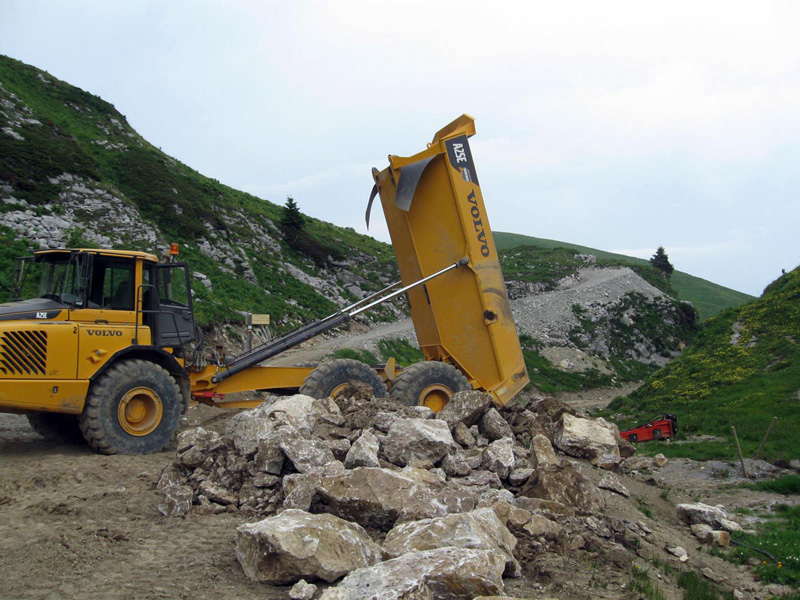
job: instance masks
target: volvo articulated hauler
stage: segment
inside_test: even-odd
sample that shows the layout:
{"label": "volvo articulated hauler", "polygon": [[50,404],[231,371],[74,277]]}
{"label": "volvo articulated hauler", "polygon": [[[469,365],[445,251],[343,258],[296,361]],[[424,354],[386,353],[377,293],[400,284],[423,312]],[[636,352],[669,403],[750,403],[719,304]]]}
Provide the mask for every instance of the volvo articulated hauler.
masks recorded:
{"label": "volvo articulated hauler", "polygon": [[[318,321],[313,322],[227,361],[205,352],[194,320],[188,265],[175,261],[176,246],[166,262],[148,253],[97,249],[45,249],[18,262],[17,283],[28,299],[0,305],[0,411],[26,413],[34,429],[47,436],[84,439],[101,453],[146,453],[161,450],[174,435],[181,415],[192,401],[233,408],[252,407],[261,401],[225,402],[226,393],[264,389],[279,393],[299,392],[316,397],[335,396],[354,381],[368,384],[376,397],[390,396],[403,403],[441,409],[456,392],[469,389],[485,390],[502,406],[528,383],[522,355],[467,138],[474,133],[474,119],[464,115],[436,134],[426,150],[409,158],[389,156],[389,168],[374,172],[375,185],[371,200],[379,193],[397,258],[402,281]],[[315,368],[261,366],[262,362],[403,293],[409,298],[411,314],[425,360],[400,370],[393,362],[371,366],[349,359],[332,360]]]}

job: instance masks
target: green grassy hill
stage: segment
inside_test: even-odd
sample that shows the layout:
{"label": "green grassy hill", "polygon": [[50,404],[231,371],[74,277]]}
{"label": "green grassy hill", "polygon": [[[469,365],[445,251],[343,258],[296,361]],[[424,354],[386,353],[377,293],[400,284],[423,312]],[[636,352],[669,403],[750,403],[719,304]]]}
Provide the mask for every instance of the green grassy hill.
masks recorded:
{"label": "green grassy hill", "polygon": [[[69,229],[59,245],[97,247],[107,238],[114,247],[162,253],[171,241],[181,244],[181,258],[206,277],[209,286],[196,279],[193,283],[198,319],[203,324],[238,320],[237,310],[272,314],[275,325],[286,327],[333,312],[338,306],[331,298],[348,301],[356,298],[348,290],[354,283],[366,292],[378,290],[398,276],[391,245],[309,217],[303,244],[288,243],[280,229],[283,207],[226,186],[204,176],[152,146],[134,131],[116,108],[100,98],[19,61],[0,54],[0,248],[0,270],[7,280],[13,254],[23,254],[37,247],[34,222],[68,223]],[[119,215],[126,212],[136,215],[133,222],[123,223]],[[84,206],[107,202],[105,209],[90,211]],[[324,280],[331,288],[321,291],[316,279]]]}
{"label": "green grassy hill", "polygon": [[[750,295],[730,289],[677,270],[671,276],[670,283],[678,298],[692,303],[703,319],[713,316],[728,308],[739,306],[753,299]],[[614,264],[649,267],[648,260],[603,251],[575,244],[505,232],[494,232],[494,238],[499,251],[511,249],[522,246],[532,246],[549,249],[566,248],[572,251],[585,254],[593,254]],[[650,278],[646,277],[651,283],[655,282]]]}
{"label": "green grassy hill", "polygon": [[730,427],[735,426],[745,456],[753,455],[774,417],[779,418],[761,455],[765,458],[787,460],[800,457],[800,334],[800,267],[771,283],[760,298],[735,309],[728,309],[708,321],[693,345],[674,361],[654,374],[642,387],[628,397],[615,400],[608,408],[608,414],[621,413],[627,416],[620,424],[623,429],[647,420],[656,413],[667,412],[677,414],[682,437],[703,434],[723,437],[724,442],[658,445],[651,449],[674,455],[687,455],[699,458],[736,458]]}

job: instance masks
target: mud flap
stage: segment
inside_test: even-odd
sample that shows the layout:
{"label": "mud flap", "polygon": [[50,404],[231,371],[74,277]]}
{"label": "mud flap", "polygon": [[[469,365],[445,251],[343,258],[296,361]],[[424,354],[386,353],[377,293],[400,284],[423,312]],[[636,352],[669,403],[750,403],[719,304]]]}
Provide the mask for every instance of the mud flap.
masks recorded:
{"label": "mud flap", "polygon": [[[438,154],[402,167],[400,178],[397,186],[396,199],[396,204],[398,208],[406,212],[410,209],[417,186],[422,175],[429,164]],[[379,191],[376,183],[371,191],[365,216],[367,230],[369,227],[370,215],[373,202]]]}

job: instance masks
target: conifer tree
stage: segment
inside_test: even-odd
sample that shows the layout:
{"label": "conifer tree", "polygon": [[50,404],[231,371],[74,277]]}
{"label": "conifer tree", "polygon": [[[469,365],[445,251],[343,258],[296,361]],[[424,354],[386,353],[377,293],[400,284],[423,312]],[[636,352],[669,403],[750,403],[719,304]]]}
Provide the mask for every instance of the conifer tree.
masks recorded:
{"label": "conifer tree", "polygon": [[663,272],[665,279],[669,279],[674,270],[673,266],[670,262],[668,256],[665,251],[663,246],[659,246],[656,252],[649,260],[650,264]]}
{"label": "conifer tree", "polygon": [[283,208],[283,214],[281,220],[281,226],[285,235],[291,235],[295,237],[303,230],[306,224],[306,220],[292,196],[287,196],[286,202]]}

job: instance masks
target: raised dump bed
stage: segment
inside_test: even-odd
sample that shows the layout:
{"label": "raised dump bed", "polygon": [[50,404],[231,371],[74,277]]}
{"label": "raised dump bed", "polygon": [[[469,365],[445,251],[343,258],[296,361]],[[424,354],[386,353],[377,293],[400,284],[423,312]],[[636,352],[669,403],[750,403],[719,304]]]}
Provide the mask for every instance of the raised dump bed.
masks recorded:
{"label": "raised dump bed", "polygon": [[465,375],[473,387],[487,390],[499,405],[504,405],[520,391],[529,381],[497,254],[468,140],[475,132],[474,118],[465,114],[438,132],[425,150],[410,157],[389,156],[389,166],[382,171],[372,170],[376,185],[370,203],[379,194],[404,286],[414,283],[466,258],[466,265],[449,271],[407,292],[419,344],[426,360],[452,364]]}

